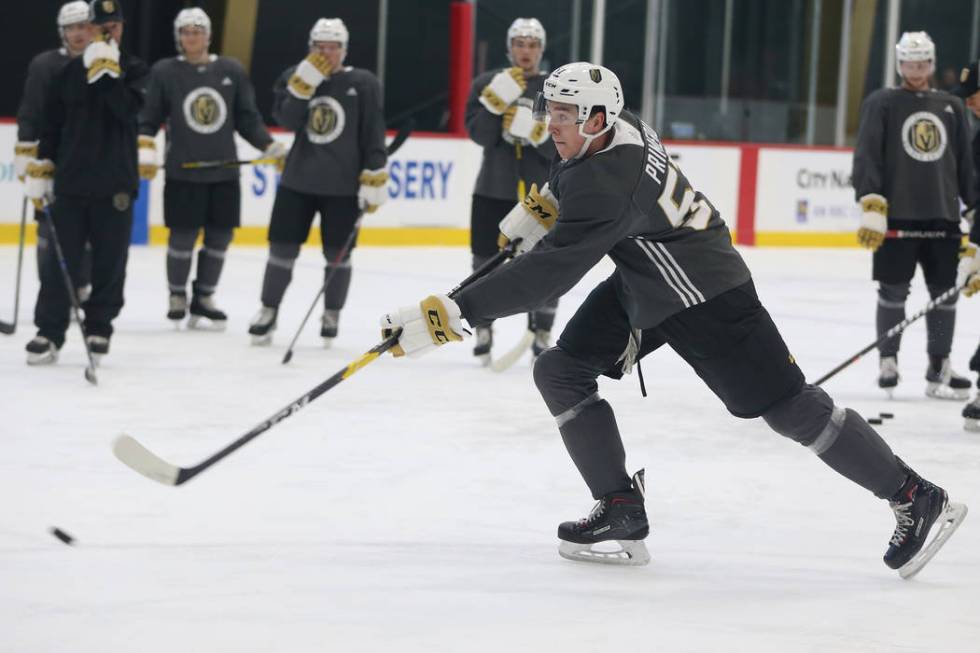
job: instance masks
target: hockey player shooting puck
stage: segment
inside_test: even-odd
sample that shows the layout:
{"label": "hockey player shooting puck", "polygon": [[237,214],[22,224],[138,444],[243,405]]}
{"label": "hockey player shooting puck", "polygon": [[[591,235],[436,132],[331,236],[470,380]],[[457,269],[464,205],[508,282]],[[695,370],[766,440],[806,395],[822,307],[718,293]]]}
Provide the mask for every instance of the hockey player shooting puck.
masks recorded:
{"label": "hockey player shooting puck", "polygon": [[881,425],[883,422],[883,420],[879,418],[869,418],[868,417],[867,422],[872,425]]}
{"label": "hockey player shooting puck", "polygon": [[64,531],[56,527],[52,527],[48,530],[52,535],[62,542],[67,545],[72,545],[74,541],[73,537]]}
{"label": "hockey player shooting puck", "polygon": [[881,412],[883,413],[879,413],[879,417],[882,419],[893,419],[895,414],[891,413]]}

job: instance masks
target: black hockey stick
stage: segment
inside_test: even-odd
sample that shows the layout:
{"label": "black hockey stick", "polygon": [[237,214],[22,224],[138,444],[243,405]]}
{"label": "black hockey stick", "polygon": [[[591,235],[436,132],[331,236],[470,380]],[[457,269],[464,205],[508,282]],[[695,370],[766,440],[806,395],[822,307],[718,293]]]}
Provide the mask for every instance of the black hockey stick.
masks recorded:
{"label": "black hockey stick", "polygon": [[[288,364],[292,358],[295,345],[310,316],[329,286],[336,269],[343,261],[356,239],[364,213],[361,212],[341,249],[333,261],[328,263],[328,270],[317,294],[296,331],[282,360],[282,364]],[[409,120],[398,132],[386,149],[387,156],[394,154],[404,143],[414,128],[414,120]]]}
{"label": "black hockey stick", "polygon": [[208,169],[234,167],[252,165],[275,164],[280,160],[276,158],[255,158],[257,159],[239,160],[218,160],[185,162],[180,166],[184,169]]}
{"label": "black hockey stick", "polygon": [[[385,339],[342,369],[228,445],[200,463],[191,467],[180,467],[167,462],[150,451],[129,435],[119,435],[113,443],[114,456],[135,471],[162,484],[175,486],[181,485],[212,466],[260,435],[292,415],[375,360],[398,343],[397,334]],[[487,274],[505,260],[511,257],[516,249],[519,238],[511,243],[460,283],[448,295],[454,297],[459,291]]]}
{"label": "black hockey stick", "polygon": [[814,382],[813,385],[818,386],[859,360],[866,354],[889,339],[901,333],[913,323],[962,290],[966,285],[954,286],[930,301],[923,309],[894,326],[873,342],[868,345]]}
{"label": "black hockey stick", "polygon": [[891,239],[954,239],[958,240],[962,238],[962,234],[943,230],[893,230],[891,229],[886,231],[886,238]]}
{"label": "black hockey stick", "polygon": [[26,220],[28,199],[25,195],[22,202],[22,207],[19,232],[19,242],[15,288],[14,306],[12,322],[8,322],[0,321],[0,333],[11,335],[15,333],[18,320],[22,264],[25,242]]}
{"label": "black hockey stick", "polygon": [[73,314],[81,332],[83,344],[85,348],[88,360],[88,365],[85,370],[85,378],[90,384],[97,385],[97,377],[95,371],[95,361],[87,340],[82,319],[80,313],[80,305],[73,282],[70,276],[57,233],[53,218],[48,203],[42,204],[42,210],[48,225],[51,239],[54,244],[57,261],[71,302]]}

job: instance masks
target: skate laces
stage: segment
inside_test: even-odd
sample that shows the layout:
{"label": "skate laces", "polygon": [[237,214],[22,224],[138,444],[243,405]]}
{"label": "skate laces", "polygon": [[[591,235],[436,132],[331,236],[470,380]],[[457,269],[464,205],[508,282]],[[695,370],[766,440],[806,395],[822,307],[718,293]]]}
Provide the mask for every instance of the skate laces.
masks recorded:
{"label": "skate laces", "polygon": [[602,497],[595,505],[590,512],[588,516],[581,519],[578,522],[580,526],[587,526],[593,523],[603,516],[606,509],[606,499]]}
{"label": "skate laces", "polygon": [[894,546],[901,546],[904,542],[907,536],[909,529],[914,525],[914,520],[911,515],[912,501],[905,503],[893,503],[891,506],[896,517],[897,523],[896,528],[889,543]]}

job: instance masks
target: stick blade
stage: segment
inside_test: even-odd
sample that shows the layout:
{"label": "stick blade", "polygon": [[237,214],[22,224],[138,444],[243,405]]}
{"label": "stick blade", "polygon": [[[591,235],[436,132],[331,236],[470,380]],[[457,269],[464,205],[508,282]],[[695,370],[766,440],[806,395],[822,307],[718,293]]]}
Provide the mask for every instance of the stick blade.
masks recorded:
{"label": "stick blade", "polygon": [[515,347],[500,357],[492,361],[490,366],[493,371],[499,373],[506,371],[520,360],[527,351],[531,349],[535,336],[534,332],[527,330]]}
{"label": "stick blade", "polygon": [[172,486],[177,485],[181,470],[182,469],[165,461],[150,451],[133,438],[124,434],[117,437],[113,443],[113,453],[120,461],[135,471],[159,483]]}

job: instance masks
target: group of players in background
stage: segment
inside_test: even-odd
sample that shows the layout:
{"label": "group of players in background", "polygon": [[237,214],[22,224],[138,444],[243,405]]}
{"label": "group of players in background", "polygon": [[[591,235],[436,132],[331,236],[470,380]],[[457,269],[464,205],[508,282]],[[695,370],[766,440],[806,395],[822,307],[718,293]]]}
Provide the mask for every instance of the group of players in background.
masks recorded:
{"label": "group of players in background", "polygon": [[[504,243],[518,242],[517,257],[452,297],[435,295],[382,316],[385,333],[400,335],[395,353],[416,355],[464,337],[463,317],[476,329],[474,356],[491,363],[493,319],[526,311],[536,361],[534,377],[572,458],[598,504],[588,518],[560,525],[561,554],[577,560],[640,564],[650,559],[641,542],[648,535],[643,472],[626,474],[625,453],[611,407],[597,395],[597,376],[620,377],[665,343],[685,359],[735,416],[761,417],[778,433],[808,447],[832,469],[890,503],[898,523],[884,561],[913,575],[961,522],[967,510],[904,464],[858,413],[838,407],[822,389],[808,384],[762,304],[720,214],[671,161],[655,132],[627,110],[616,73],[588,62],[568,64],[549,74],[539,70],[547,36],[538,19],[520,17],[508,29],[507,48],[512,66],[476,77],[467,106],[466,128],[485,153],[472,198],[471,243],[474,270],[489,261]],[[328,343],[335,336],[351,277],[348,241],[362,213],[376,210],[388,197],[381,85],[371,72],[343,65],[349,36],[341,19],[319,19],[310,31],[308,56],[278,77],[272,117],[297,135],[289,152],[269,134],[257,110],[250,81],[240,63],[209,53],[211,22],[201,9],[184,9],[174,23],[178,55],[149,67],[122,49],[122,8],[111,0],[66,3],[57,18],[64,46],[32,61],[19,121],[18,170],[47,230],[38,245],[41,286],[34,315],[39,334],[27,345],[29,364],[54,363],[65,339],[71,304],[83,296],[85,345],[94,353],[108,354],[113,321],[121,307],[133,203],[140,181],[157,175],[156,132],[166,125],[164,220],[170,231],[167,250],[168,318],[223,327],[226,317],[213,298],[240,210],[238,169],[187,166],[194,162],[236,159],[235,132],[283,170],[269,226],[270,249],[261,291],[261,309],[248,328],[256,343],[269,343],[299,250],[319,212],[328,277],[320,333]],[[933,298],[959,283],[970,294],[980,289],[980,256],[974,247],[959,264],[959,196],[971,212],[979,197],[969,145],[969,126],[961,99],[929,88],[936,50],[925,33],[906,33],[897,47],[901,88],[880,90],[865,101],[854,161],[854,186],[863,210],[858,239],[874,251],[874,277],[879,283],[878,332],[901,322],[914,268],[921,263]],[[949,362],[956,297],[929,315],[927,395],[968,399],[969,381],[953,372]],[[618,270],[592,292],[552,348],[550,335],[559,298],[607,253]],[[881,388],[898,384],[898,338],[881,346]],[[980,116],[975,65],[961,79],[969,106]],[[187,288],[196,240],[204,235],[189,303]],[[915,562],[933,525],[939,532],[928,557]],[[612,539],[623,547],[610,555],[594,547]],[[72,282],[63,283],[56,259],[64,259]]]}

